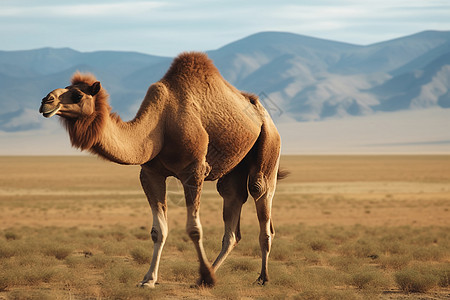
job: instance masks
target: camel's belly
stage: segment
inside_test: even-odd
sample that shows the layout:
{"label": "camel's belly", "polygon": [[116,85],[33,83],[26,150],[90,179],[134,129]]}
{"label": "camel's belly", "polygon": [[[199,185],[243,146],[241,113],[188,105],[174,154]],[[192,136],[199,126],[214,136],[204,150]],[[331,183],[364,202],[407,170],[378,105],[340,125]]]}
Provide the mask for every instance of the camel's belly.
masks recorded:
{"label": "camel's belly", "polygon": [[230,172],[233,168],[241,162],[254,145],[259,135],[259,131],[253,130],[245,130],[247,131],[233,132],[222,132],[219,138],[210,136],[210,141],[208,146],[208,150],[206,158],[207,163],[211,166],[211,171],[205,180],[215,180]]}
{"label": "camel's belly", "polygon": [[261,113],[262,106],[256,106],[244,99],[238,98],[227,99],[226,105],[219,105],[212,101],[216,106],[210,107],[208,112],[202,114],[202,125],[207,132],[209,139],[208,150],[206,159],[208,163],[212,168],[206,180],[215,180],[230,172],[234,167],[242,161],[253,146],[258,138],[263,124],[262,111]]}

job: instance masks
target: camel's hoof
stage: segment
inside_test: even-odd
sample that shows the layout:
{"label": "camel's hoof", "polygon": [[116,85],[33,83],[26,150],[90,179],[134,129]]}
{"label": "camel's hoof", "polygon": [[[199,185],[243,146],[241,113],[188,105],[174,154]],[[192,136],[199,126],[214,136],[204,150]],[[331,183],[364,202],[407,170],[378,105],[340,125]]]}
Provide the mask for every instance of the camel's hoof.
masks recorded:
{"label": "camel's hoof", "polygon": [[147,282],[145,282],[143,281],[139,283],[138,282],[137,287],[144,288],[148,288],[153,289],[157,283],[151,281]]}
{"label": "camel's hoof", "polygon": [[206,282],[201,280],[198,280],[196,284],[196,287],[200,287],[211,288],[215,286],[215,283]]}
{"label": "camel's hoof", "polygon": [[216,282],[215,276],[211,274],[209,276],[205,276],[199,279],[196,284],[198,288],[199,287],[204,287],[209,288],[214,286]]}
{"label": "camel's hoof", "polygon": [[265,286],[267,285],[268,281],[267,279],[260,276],[254,283],[254,285]]}
{"label": "camel's hoof", "polygon": [[203,287],[210,288],[214,286],[215,284],[215,280],[211,280],[199,279],[196,284],[196,287]]}
{"label": "camel's hoof", "polygon": [[215,274],[212,268],[208,267],[203,269],[202,267],[200,270],[200,278],[197,282],[197,286],[200,287],[212,287],[215,285],[216,281]]}

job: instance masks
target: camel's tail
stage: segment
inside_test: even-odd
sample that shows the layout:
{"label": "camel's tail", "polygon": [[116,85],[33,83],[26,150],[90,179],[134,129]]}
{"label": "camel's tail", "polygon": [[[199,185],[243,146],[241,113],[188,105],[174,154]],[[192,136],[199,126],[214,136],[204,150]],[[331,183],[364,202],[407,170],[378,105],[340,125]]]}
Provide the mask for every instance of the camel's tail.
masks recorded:
{"label": "camel's tail", "polygon": [[281,180],[286,178],[290,174],[290,170],[289,172],[288,170],[279,168],[277,174],[277,180]]}

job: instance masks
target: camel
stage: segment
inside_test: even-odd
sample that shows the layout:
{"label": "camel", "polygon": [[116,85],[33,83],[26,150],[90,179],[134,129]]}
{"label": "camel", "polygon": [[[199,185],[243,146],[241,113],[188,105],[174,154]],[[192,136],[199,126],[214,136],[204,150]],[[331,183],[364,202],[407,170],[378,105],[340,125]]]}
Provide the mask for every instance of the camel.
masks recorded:
{"label": "camel", "polygon": [[[279,134],[272,120],[255,95],[239,91],[224,79],[205,53],[190,52],[181,54],[174,59],[169,69],[160,81],[150,85],[143,101],[134,119],[124,123],[117,114],[111,112],[107,92],[92,74],[76,72],[72,77],[70,86],[53,90],[42,100],[40,111],[46,119],[58,114],[69,134],[72,146],[90,152],[115,163],[141,166],[140,181],[151,208],[153,218],[151,237],[154,244],[150,268],[139,285],[153,288],[158,279],[158,272],[162,250],[168,234],[166,188],[166,178],[173,176],[180,180],[184,190],[187,213],[186,231],[195,246],[200,266],[200,278],[197,285],[213,286],[216,280],[214,274],[241,238],[240,227],[241,208],[250,193],[255,202],[260,228],[259,240],[262,258],[261,271],[256,283],[263,285],[268,281],[268,259],[274,234],[271,216],[271,210],[277,179],[284,176],[279,170],[279,163],[281,143]],[[224,231],[221,250],[212,266],[206,256],[202,241],[203,233],[199,215],[201,192],[204,180],[209,181],[218,180],[217,189],[223,200]]]}

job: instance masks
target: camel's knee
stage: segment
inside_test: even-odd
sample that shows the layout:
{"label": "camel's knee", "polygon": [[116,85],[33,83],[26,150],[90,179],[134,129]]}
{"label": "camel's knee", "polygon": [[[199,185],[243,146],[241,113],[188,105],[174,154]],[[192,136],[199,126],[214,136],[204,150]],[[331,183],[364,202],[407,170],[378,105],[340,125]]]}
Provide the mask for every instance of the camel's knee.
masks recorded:
{"label": "camel's knee", "polygon": [[201,240],[201,235],[200,231],[196,230],[191,230],[187,232],[189,233],[188,234],[192,241],[195,242],[199,242],[200,238]]}
{"label": "camel's knee", "polygon": [[227,232],[223,235],[222,242],[222,248],[224,248],[233,247],[237,245],[241,239],[241,235],[240,230],[238,227],[235,232]]}
{"label": "camel's knee", "polygon": [[256,200],[257,200],[263,196],[267,191],[267,180],[263,174],[259,173],[255,175],[257,176],[250,176],[248,184],[248,189],[252,197]]}
{"label": "camel's knee", "polygon": [[196,226],[187,226],[186,231],[188,235],[194,243],[199,242],[202,237],[202,232],[201,228],[200,228]]}
{"label": "camel's knee", "polygon": [[273,240],[273,236],[269,235],[265,233],[263,233],[259,236],[259,240],[260,246],[262,251],[266,251],[270,252],[271,246]]}
{"label": "camel's knee", "polygon": [[164,243],[167,237],[167,233],[163,232],[163,230],[153,227],[151,231],[151,237],[153,242],[156,243]]}

